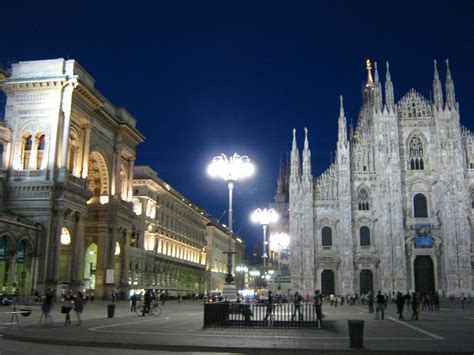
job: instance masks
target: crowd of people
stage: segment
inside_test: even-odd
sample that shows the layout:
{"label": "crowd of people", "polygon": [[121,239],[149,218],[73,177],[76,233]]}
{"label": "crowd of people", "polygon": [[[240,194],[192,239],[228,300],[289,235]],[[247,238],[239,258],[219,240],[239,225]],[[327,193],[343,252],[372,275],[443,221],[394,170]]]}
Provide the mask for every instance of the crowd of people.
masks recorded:
{"label": "crowd of people", "polygon": [[[81,313],[83,312],[86,301],[82,292],[78,292],[74,293],[70,290],[66,290],[61,297],[61,313],[65,314],[65,321],[64,326],[72,324],[70,315],[71,311],[74,311],[77,321],[76,325],[80,326],[82,324]],[[48,325],[48,318],[50,324],[54,321],[51,315],[54,305],[56,297],[55,293],[53,289],[48,289],[43,297],[39,296],[37,297],[42,299],[40,323],[41,324]]]}

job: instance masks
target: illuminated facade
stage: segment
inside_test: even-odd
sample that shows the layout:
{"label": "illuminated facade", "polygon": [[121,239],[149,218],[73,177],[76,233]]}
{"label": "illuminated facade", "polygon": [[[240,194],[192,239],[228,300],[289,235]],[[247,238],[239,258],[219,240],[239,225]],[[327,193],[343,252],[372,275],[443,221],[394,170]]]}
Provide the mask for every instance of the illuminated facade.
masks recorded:
{"label": "illuminated facade", "polygon": [[[167,291],[171,295],[201,294],[208,291],[207,279],[215,265],[208,263],[206,256],[207,241],[212,239],[207,231],[212,218],[159,178],[153,170],[146,166],[134,167],[136,145],[145,139],[137,129],[135,119],[124,109],[115,107],[95,89],[93,78],[74,60],[57,59],[15,63],[9,73],[0,69],[0,86],[6,98],[4,121],[0,121],[0,285],[2,294],[14,292],[25,297],[34,289],[43,292],[47,288],[56,288],[58,295],[66,288],[77,290],[93,290],[97,298],[109,298],[114,289],[124,296],[134,289],[152,288]],[[236,245],[243,260],[243,243],[236,241]],[[213,249],[212,255],[216,257],[217,249]]]}
{"label": "illuminated facade", "polygon": [[356,129],[348,135],[342,100],[338,122],[338,136],[335,160],[321,176],[313,179],[311,171],[311,153],[306,129],[301,163],[294,131],[291,155],[289,186],[289,231],[291,236],[290,255],[291,290],[311,293],[320,288],[324,294],[366,293],[370,290],[395,291],[439,291],[445,294],[473,293],[473,246],[474,136],[460,124],[459,105],[456,101],[452,76],[447,65],[444,101],[440,79],[435,65],[432,93],[434,100],[428,100],[412,89],[396,104],[387,62],[384,101],[376,64],[373,78],[369,62],[368,81],[363,91],[364,100]]}

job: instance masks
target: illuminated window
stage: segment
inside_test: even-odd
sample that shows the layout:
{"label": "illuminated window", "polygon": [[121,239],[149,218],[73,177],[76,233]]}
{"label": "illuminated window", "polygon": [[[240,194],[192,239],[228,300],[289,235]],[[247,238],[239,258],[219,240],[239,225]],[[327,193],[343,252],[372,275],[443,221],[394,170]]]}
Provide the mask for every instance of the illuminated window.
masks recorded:
{"label": "illuminated window", "polygon": [[61,238],[60,241],[62,245],[70,245],[71,241],[71,238],[69,230],[66,228],[62,228]]}

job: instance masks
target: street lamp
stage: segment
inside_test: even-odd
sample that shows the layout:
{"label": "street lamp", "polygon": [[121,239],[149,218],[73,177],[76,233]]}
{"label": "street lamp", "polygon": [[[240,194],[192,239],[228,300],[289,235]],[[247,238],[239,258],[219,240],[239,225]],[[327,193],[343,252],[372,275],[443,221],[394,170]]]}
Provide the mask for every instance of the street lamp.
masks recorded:
{"label": "street lamp", "polygon": [[262,254],[263,262],[263,267],[264,273],[266,268],[266,260],[268,257],[266,250],[267,241],[266,238],[266,232],[268,225],[277,221],[278,219],[278,214],[273,208],[269,209],[264,208],[263,210],[259,208],[253,212],[251,216],[251,220],[255,223],[260,223],[263,228],[263,256]]}
{"label": "street lamp", "polygon": [[280,283],[281,279],[281,269],[280,265],[281,261],[281,256],[282,252],[288,248],[290,240],[290,238],[288,234],[281,232],[279,233],[273,233],[270,237],[270,249],[278,252],[278,290],[282,289]]}
{"label": "street lamp", "polygon": [[236,271],[240,273],[241,287],[241,289],[244,289],[245,284],[243,275],[241,274],[249,272],[248,271],[248,267],[246,265],[242,264],[243,265],[239,265],[236,267]]}
{"label": "street lamp", "polygon": [[208,174],[212,177],[219,177],[227,182],[229,192],[228,227],[229,233],[228,250],[225,252],[228,256],[226,282],[229,286],[234,279],[232,275],[232,254],[234,253],[232,245],[232,211],[232,194],[235,181],[251,176],[254,173],[255,169],[249,158],[246,156],[241,156],[234,152],[234,155],[229,158],[224,154],[214,157],[211,163],[208,167]]}
{"label": "street lamp", "polygon": [[254,294],[255,296],[256,284],[256,278],[260,276],[261,275],[260,271],[256,270],[250,270],[249,273],[252,279],[253,279]]}

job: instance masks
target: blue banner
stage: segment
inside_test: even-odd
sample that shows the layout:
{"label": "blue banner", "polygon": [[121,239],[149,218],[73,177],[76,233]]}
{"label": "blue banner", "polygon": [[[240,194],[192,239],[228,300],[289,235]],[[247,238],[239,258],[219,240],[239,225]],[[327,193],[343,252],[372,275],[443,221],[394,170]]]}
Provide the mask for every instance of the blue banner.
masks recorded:
{"label": "blue banner", "polygon": [[433,245],[433,241],[431,233],[431,225],[428,225],[425,224],[421,225],[416,225],[415,228],[415,247],[432,247]]}

